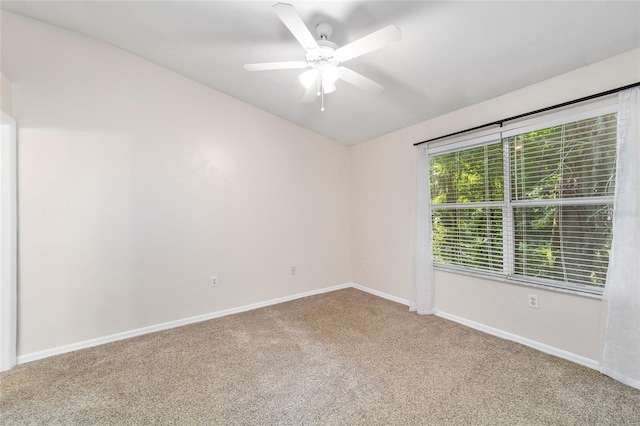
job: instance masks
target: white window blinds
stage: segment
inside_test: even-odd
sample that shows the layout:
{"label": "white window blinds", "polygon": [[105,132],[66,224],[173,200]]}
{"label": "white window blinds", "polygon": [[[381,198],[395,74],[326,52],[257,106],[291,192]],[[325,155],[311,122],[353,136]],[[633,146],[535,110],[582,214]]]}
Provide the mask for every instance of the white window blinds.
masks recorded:
{"label": "white window blinds", "polygon": [[567,285],[603,287],[605,281],[612,235],[611,214],[615,178],[616,114],[612,113],[509,137],[506,141],[510,154],[511,204],[513,208],[514,268],[514,275],[531,278],[559,281]]}
{"label": "white window blinds", "polygon": [[495,142],[484,145],[431,157],[430,172],[434,260],[438,263],[471,267],[485,270],[502,271],[503,266],[502,239],[503,181],[503,163],[502,142]]}
{"label": "white window blinds", "polygon": [[539,128],[511,131],[509,136],[472,147],[430,156],[430,170],[433,252],[435,262],[439,265],[503,274],[510,278],[599,293],[604,285],[612,236],[611,215],[615,177],[616,112],[609,112]]}

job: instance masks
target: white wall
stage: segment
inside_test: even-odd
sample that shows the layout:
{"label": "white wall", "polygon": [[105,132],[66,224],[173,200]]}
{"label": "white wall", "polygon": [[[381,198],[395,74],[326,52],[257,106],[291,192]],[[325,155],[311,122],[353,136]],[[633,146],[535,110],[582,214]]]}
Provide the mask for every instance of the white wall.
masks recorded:
{"label": "white wall", "polygon": [[[97,40],[8,13],[2,12],[2,71],[14,84],[14,114],[18,124],[19,154],[19,355],[23,355],[151,325],[318,289],[350,281],[349,153],[348,148]],[[219,276],[219,288],[210,288],[210,276]],[[290,275],[290,266],[297,266],[297,276]]]}
{"label": "white wall", "polygon": [[[632,51],[505,95],[383,136],[353,147],[351,151],[352,177],[352,266],[356,283],[405,299],[411,299],[411,276],[410,259],[412,251],[413,224],[415,205],[415,170],[417,150],[411,144],[424,140],[617,87],[640,81],[640,48]],[[436,277],[436,305],[441,311],[594,360],[599,359],[600,302],[591,298],[470,277],[453,273],[437,272]],[[540,309],[534,310],[527,306],[527,293],[539,294]],[[363,259],[366,265],[364,270],[360,264]]]}
{"label": "white wall", "polygon": [[4,112],[9,116],[13,116],[12,86],[11,82],[4,74],[0,73],[0,110]]}

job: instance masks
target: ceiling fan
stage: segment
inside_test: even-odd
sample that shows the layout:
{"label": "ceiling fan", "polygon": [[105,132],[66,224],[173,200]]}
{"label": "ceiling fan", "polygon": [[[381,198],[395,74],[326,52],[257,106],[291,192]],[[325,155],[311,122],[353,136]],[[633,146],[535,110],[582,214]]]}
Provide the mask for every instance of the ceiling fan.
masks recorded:
{"label": "ceiling fan", "polygon": [[317,40],[312,35],[292,5],[284,3],[276,3],[273,8],[276,14],[286,26],[306,51],[305,61],[291,61],[247,64],[243,67],[249,71],[256,71],[310,68],[298,77],[306,89],[303,99],[303,103],[312,103],[319,95],[322,100],[321,111],[324,111],[324,95],[336,91],[335,82],[340,79],[364,91],[374,94],[379,94],[383,91],[384,87],[376,82],[354,71],[339,64],[383,47],[400,40],[402,32],[394,25],[390,25],[361,38],[344,46],[340,47],[329,40],[333,32],[331,25],[321,22],[316,28]]}

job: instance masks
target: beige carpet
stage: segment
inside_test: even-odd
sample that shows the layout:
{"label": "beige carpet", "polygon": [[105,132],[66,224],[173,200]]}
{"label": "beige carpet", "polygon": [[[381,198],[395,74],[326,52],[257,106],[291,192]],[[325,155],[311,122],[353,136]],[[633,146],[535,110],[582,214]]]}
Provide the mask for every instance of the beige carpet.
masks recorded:
{"label": "beige carpet", "polygon": [[120,425],[168,424],[185,425],[314,425],[393,425],[443,424],[542,425],[640,424],[640,392],[587,368],[542,353],[519,344],[499,339],[434,316],[424,317],[409,313],[406,307],[353,289],[347,289],[97,347],[22,365],[0,375],[0,424],[5,425]]}

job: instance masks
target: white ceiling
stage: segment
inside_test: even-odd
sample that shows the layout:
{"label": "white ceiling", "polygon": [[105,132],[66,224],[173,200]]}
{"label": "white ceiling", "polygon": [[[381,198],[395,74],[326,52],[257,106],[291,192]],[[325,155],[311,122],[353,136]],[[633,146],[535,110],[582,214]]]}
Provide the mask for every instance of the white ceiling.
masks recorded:
{"label": "white ceiling", "polygon": [[243,70],[243,63],[304,60],[304,50],[270,8],[276,1],[3,1],[2,9],[83,33],[108,42],[257,107],[348,145],[352,145],[406,126],[497,96],[640,46],[640,1],[497,2],[365,1],[291,1],[313,34],[317,23],[327,22],[334,26],[333,42],[344,45],[389,24],[394,24],[402,30],[402,41],[348,62],[350,68],[384,85],[386,90],[380,95],[367,94],[339,80],[338,90],[325,98],[326,111],[320,112],[319,104],[302,104],[304,89],[297,79],[302,70],[251,72]]}

